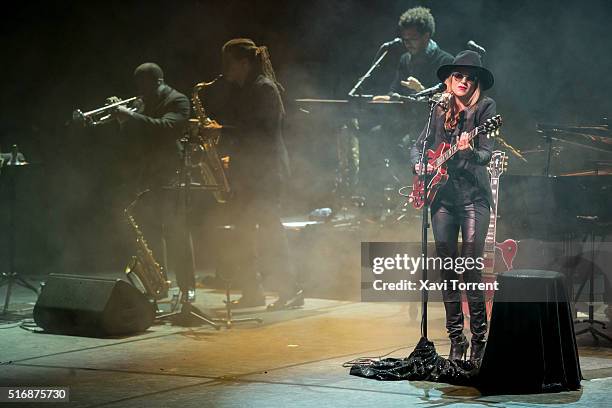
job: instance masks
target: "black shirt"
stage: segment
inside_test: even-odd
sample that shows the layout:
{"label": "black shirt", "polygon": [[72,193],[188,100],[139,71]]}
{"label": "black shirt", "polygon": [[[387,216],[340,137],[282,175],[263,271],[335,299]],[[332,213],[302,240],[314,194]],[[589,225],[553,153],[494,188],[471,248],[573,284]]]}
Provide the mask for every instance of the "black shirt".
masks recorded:
{"label": "black shirt", "polygon": [[[486,168],[491,158],[494,142],[493,138],[488,138],[485,134],[481,134],[473,139],[473,150],[458,151],[453,158],[447,162],[448,167],[449,179],[445,186],[441,187],[434,201],[439,202],[444,198],[447,203],[466,203],[484,199],[488,202],[489,206],[493,205],[489,176]],[[456,136],[463,132],[468,132],[480,125],[496,114],[496,105],[494,100],[489,97],[483,97],[477,104],[466,110],[465,116],[451,135]],[[435,150],[442,142],[450,139],[444,127],[445,112],[438,107],[434,113],[434,117],[432,121],[431,134],[426,143],[427,147]],[[411,160],[414,165],[418,162],[422,145],[427,129],[423,129],[419,137],[410,151]]]}
{"label": "black shirt", "polygon": [[[449,178],[446,184],[440,188],[438,193],[440,202],[448,206],[461,206],[481,200],[486,200],[484,193],[478,187],[476,178],[473,174],[460,166],[462,159],[462,153],[458,151],[447,163]],[[455,130],[444,130],[444,138],[446,143],[455,144],[462,131],[464,121],[462,119]]]}
{"label": "black shirt", "polygon": [[393,81],[390,88],[390,93],[398,93],[402,95],[408,95],[416,92],[401,85],[401,82],[412,76],[419,80],[425,88],[430,87],[441,81],[437,78],[437,70],[442,65],[451,64],[453,60],[453,56],[439,47],[435,41],[430,40],[428,45],[422,53],[415,55],[408,53],[403,54],[401,58]]}

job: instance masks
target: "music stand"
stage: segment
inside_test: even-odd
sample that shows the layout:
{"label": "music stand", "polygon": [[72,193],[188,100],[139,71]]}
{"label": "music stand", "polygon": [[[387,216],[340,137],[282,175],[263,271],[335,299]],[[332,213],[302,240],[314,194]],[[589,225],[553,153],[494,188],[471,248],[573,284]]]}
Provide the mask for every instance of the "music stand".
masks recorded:
{"label": "music stand", "polygon": [[23,166],[28,165],[22,153],[18,152],[17,145],[12,145],[12,153],[6,153],[0,154],[0,171],[4,172],[7,179],[9,211],[9,226],[8,230],[9,252],[9,269],[8,273],[3,273],[0,277],[0,287],[7,285],[2,315],[7,314],[9,304],[12,291],[13,285],[18,285],[33,291],[38,295],[38,290],[30,283],[16,272],[15,267],[16,238],[15,233],[15,217],[16,195],[16,173]]}

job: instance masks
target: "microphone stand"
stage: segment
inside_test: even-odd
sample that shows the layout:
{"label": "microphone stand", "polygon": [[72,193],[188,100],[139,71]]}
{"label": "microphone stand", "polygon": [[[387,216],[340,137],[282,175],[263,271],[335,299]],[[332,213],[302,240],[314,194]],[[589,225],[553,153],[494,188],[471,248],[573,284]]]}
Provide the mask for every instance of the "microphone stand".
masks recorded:
{"label": "microphone stand", "polygon": [[550,171],[551,165],[552,148],[553,144],[552,137],[549,133],[546,133],[545,135],[547,146],[547,155],[545,167],[544,171],[544,175],[547,177],[551,177]]}
{"label": "microphone stand", "polygon": [[[381,63],[387,55],[389,51],[389,45],[383,44],[379,49],[374,60],[374,61],[365,74],[359,78],[357,82],[353,87],[348,93],[348,96],[352,98],[352,101],[358,101],[359,104],[361,101],[370,100],[372,99],[373,95],[362,95],[359,91],[366,79],[370,78],[374,70],[379,67]],[[341,207],[343,211],[347,207],[342,202]],[[347,122],[344,126],[350,129],[350,125]]]}
{"label": "microphone stand", "polygon": [[375,59],[374,63],[371,66],[365,74],[361,77],[359,79],[352,89],[349,91],[348,95],[352,97],[361,96],[361,95],[356,94],[366,79],[368,79],[376,68],[380,66],[380,64],[385,58],[389,51],[389,47],[386,47],[379,57]]}
{"label": "microphone stand", "polygon": [[[422,143],[421,152],[418,162],[421,170],[418,176],[423,183],[424,204],[422,208],[422,254],[423,258],[422,275],[422,281],[425,282],[428,276],[427,257],[428,229],[430,225],[428,220],[429,212],[429,203],[427,199],[428,191],[428,183],[430,178],[427,171],[427,167],[428,163],[426,155],[427,145],[427,141],[430,136],[432,119],[435,108],[441,102],[430,99],[431,106],[429,113],[425,136]],[[427,339],[427,317],[428,295],[428,289],[422,288],[422,309],[421,332],[421,337]]]}
{"label": "microphone stand", "polygon": [[[179,140],[182,147],[181,152],[181,166],[178,172],[178,184],[176,188],[177,213],[179,209],[179,201],[183,211],[182,240],[183,247],[182,260],[180,267],[183,271],[177,271],[177,273],[186,273],[183,268],[187,268],[191,278],[195,273],[195,266],[193,262],[193,248],[190,231],[190,224],[189,213],[191,201],[191,185],[192,181],[191,170],[194,167],[192,161],[190,144],[191,140],[189,134]],[[156,320],[170,320],[176,317],[187,323],[194,321],[198,323],[204,323],[218,330],[221,328],[220,323],[224,323],[223,319],[214,318],[204,313],[195,306],[184,291],[186,288],[180,288],[181,292],[180,301],[180,309],[169,313],[158,315]]]}
{"label": "microphone stand", "polygon": [[[190,145],[200,143],[192,140],[192,135],[188,134],[179,140],[181,147],[181,166],[178,172],[179,176],[179,182],[177,188],[177,205],[182,192],[182,199],[179,203],[182,205],[183,217],[183,257],[182,268],[189,268],[189,273],[191,277],[195,274],[195,266],[193,260],[193,245],[189,228],[190,224],[189,211],[191,207],[191,201],[192,179],[191,169],[195,167],[192,158],[192,149]],[[218,330],[219,330],[222,324],[229,329],[236,323],[251,322],[263,323],[263,319],[259,318],[241,318],[233,319],[230,298],[230,286],[228,281],[226,288],[226,318],[217,318],[207,315],[198,308],[189,300],[184,292],[180,298],[181,307],[180,310],[157,316],[158,320],[171,319],[175,317],[179,317],[185,322],[194,321],[198,323],[204,323]],[[216,186],[200,186],[199,189],[212,191],[220,189]]]}

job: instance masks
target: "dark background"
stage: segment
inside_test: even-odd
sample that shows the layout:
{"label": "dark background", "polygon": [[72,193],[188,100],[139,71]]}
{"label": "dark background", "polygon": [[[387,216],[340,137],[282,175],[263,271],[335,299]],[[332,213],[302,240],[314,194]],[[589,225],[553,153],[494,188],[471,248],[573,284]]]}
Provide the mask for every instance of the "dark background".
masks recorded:
{"label": "dark background", "polygon": [[[4,152],[15,142],[33,164],[18,176],[18,265],[20,272],[77,272],[81,269],[115,268],[123,263],[127,252],[115,233],[127,196],[119,190],[126,175],[122,163],[122,142],[114,129],[78,131],[66,124],[75,108],[86,110],[100,106],[108,95],[133,96],[132,70],[143,61],[155,61],[164,68],[167,83],[187,94],[198,80],[211,79],[220,71],[220,46],[231,37],[245,36],[268,46],[280,80],[288,90],[285,96],[291,121],[286,136],[296,168],[294,211],[325,205],[333,180],[334,135],[311,124],[317,119],[299,112],[291,101],[300,97],[344,98],[358,76],[364,73],[381,43],[395,38],[398,16],[406,9],[420,4],[431,8],[436,19],[437,31],[434,38],[442,48],[456,55],[470,38],[488,49],[485,62],[497,78],[491,94],[505,118],[504,137],[521,149],[532,149],[543,143],[536,130],[536,122],[598,123],[610,113],[611,22],[612,8],[609,1],[369,1],[365,0],[301,1],[114,1],[82,2],[70,1],[24,2],[4,11],[1,37],[3,91],[1,100],[0,147]],[[553,164],[554,171],[582,167],[594,156],[583,149],[565,149]],[[511,160],[510,173],[541,174],[545,157],[534,153],[527,165]],[[2,185],[0,226],[6,232],[6,185]],[[386,92],[388,80],[379,76],[373,79],[380,93]],[[5,265],[7,234],[2,234],[0,258]],[[392,72],[394,62],[382,69]]]}

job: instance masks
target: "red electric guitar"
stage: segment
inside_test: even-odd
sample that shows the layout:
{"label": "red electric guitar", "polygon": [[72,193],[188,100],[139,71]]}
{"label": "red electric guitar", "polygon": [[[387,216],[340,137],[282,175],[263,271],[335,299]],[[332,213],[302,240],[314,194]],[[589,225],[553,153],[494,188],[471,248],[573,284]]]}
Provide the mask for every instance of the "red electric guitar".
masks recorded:
{"label": "red electric guitar", "polygon": [[501,175],[505,172],[507,164],[507,156],[505,152],[499,151],[494,151],[488,169],[490,175],[493,200],[492,210],[490,216],[490,222],[485,242],[484,255],[485,274],[493,274],[495,265],[496,251],[501,252],[501,257],[505,265],[505,270],[509,270],[513,269],[513,261],[517,253],[518,245],[516,240],[508,239],[500,243],[496,243],[496,227],[499,189],[499,182]]}
{"label": "red electric guitar", "polygon": [[[441,143],[435,151],[428,149],[426,153],[428,159],[428,163],[434,167],[434,172],[428,183],[427,202],[429,205],[434,199],[436,194],[440,187],[444,185],[448,179],[446,163],[459,149],[457,144],[451,145],[447,143]],[[486,133],[488,137],[493,137],[497,135],[502,124],[502,120],[501,115],[498,115],[486,120],[484,124],[479,126],[468,132],[468,140],[470,141],[480,134]],[[425,203],[424,190],[424,182],[418,175],[413,178],[413,187],[408,200],[417,209],[422,208]]]}

